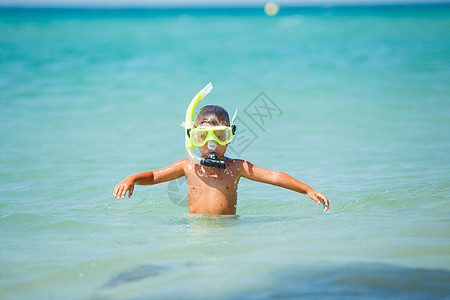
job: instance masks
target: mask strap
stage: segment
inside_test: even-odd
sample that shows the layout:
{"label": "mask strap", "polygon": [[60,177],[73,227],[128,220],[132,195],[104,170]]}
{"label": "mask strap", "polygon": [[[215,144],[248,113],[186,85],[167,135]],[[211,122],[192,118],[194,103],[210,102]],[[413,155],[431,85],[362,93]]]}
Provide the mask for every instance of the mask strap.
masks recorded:
{"label": "mask strap", "polygon": [[234,123],[234,121],[236,117],[238,110],[239,109],[236,109],[234,114],[232,118],[231,125],[235,124]]}

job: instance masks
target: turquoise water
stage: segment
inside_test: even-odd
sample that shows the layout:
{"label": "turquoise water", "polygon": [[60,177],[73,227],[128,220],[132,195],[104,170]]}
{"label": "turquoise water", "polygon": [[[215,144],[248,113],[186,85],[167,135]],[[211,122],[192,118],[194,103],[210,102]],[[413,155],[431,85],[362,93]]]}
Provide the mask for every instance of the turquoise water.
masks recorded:
{"label": "turquoise water", "polygon": [[[341,297],[441,298],[450,296],[450,153],[450,6],[413,6],[409,7],[294,9],[282,9],[277,17],[266,17],[261,10],[0,10],[0,138],[0,292],[2,298],[109,299],[174,298],[197,299],[250,299]],[[190,99],[210,80],[215,87],[203,104],[221,104],[232,113],[238,108],[240,134],[247,139],[234,141],[231,156],[246,158],[258,166],[285,171],[325,194],[331,201],[331,210],[325,213],[306,196],[268,185],[242,180],[239,187],[238,217],[201,217],[189,215],[183,199],[185,192],[184,182],[136,188],[133,197],[119,200],[112,197],[113,186],[130,173],[160,168],[185,157],[181,122]],[[264,99],[274,110],[261,119],[251,113]]]}

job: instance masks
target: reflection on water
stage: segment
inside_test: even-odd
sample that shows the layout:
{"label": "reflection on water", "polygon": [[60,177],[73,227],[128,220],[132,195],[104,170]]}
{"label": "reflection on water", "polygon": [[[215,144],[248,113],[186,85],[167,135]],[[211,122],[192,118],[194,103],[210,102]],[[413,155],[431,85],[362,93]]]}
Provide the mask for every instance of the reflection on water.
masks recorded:
{"label": "reflection on water", "polygon": [[125,271],[118,274],[111,279],[104,287],[114,287],[123,284],[140,280],[145,279],[151,276],[156,276],[162,272],[167,270],[167,268],[161,266],[153,265],[143,265],[130,270]]}
{"label": "reflection on water", "polygon": [[[249,280],[250,285],[236,285],[233,290],[226,289],[218,299],[305,299],[332,298],[372,298],[376,299],[385,297],[406,299],[432,299],[448,297],[450,293],[450,271],[413,268],[382,264],[351,264],[349,265],[315,266],[292,266],[275,270],[261,276],[256,276],[257,280]],[[196,275],[207,270],[212,276],[217,275],[207,267],[210,263],[204,263],[184,264],[178,266],[166,267],[155,265],[144,265],[124,271],[115,276],[104,286],[101,294],[111,296],[118,292],[123,296],[131,297],[139,295],[158,295],[162,290],[154,285],[159,282],[169,284],[166,280],[179,273],[184,274],[195,281]],[[167,290],[162,288],[164,297],[184,298],[193,287],[187,287],[184,294],[181,288]],[[204,292],[200,299],[206,298]],[[242,278],[243,282],[250,278]],[[204,278],[205,282],[212,280]],[[153,285],[155,289],[148,289]],[[202,288],[206,291],[207,287]]]}
{"label": "reflection on water", "polygon": [[263,282],[273,282],[268,286],[260,286],[252,291],[244,291],[240,293],[224,297],[224,299],[231,299],[246,298],[250,296],[254,299],[267,299],[322,298],[347,297],[380,298],[384,297],[395,298],[434,299],[450,296],[450,271],[444,270],[437,270],[417,269],[391,265],[373,264],[359,264],[355,265],[347,265],[323,267],[291,268],[281,270],[267,274],[269,280]]}

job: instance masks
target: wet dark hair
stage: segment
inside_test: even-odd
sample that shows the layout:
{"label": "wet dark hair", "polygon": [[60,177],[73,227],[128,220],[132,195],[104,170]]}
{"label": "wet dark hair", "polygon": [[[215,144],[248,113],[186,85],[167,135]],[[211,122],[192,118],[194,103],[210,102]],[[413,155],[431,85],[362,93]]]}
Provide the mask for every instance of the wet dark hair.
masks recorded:
{"label": "wet dark hair", "polygon": [[216,105],[208,105],[201,108],[197,113],[195,118],[194,127],[196,127],[203,122],[207,122],[214,126],[219,126],[221,125],[230,126],[230,121],[228,113],[223,107]]}

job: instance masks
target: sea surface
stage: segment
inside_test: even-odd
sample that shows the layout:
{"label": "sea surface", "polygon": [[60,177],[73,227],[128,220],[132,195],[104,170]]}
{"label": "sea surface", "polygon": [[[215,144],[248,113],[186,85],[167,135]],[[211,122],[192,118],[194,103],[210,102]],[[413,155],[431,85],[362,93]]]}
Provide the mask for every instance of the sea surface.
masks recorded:
{"label": "sea surface", "polygon": [[[441,299],[450,297],[450,5],[429,6],[284,8],[274,17],[265,16],[262,8],[243,9],[103,10],[0,9],[0,299],[269,299],[378,298]],[[182,121],[191,98],[211,80],[215,88],[200,104],[220,104],[229,110],[231,116],[237,108],[237,138],[231,143],[229,157],[244,158],[261,167],[284,171],[326,195],[332,206],[326,213],[304,194],[241,179],[236,217],[192,216],[187,211],[185,180],[151,186],[137,186],[131,199],[113,199],[113,187],[129,174],[161,168],[186,157]]]}

